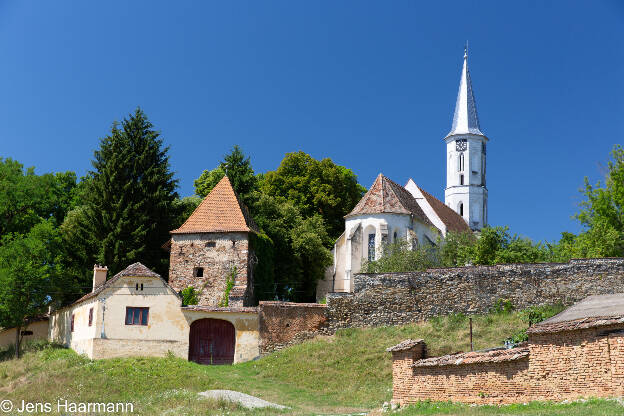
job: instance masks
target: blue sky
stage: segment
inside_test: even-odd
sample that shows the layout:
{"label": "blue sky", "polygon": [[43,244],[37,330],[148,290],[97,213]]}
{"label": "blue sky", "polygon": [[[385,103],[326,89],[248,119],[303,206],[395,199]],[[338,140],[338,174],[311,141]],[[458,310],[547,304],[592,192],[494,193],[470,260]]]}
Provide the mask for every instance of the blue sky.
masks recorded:
{"label": "blue sky", "polygon": [[275,170],[286,152],[302,150],[317,158],[327,157],[354,170],[362,184],[368,188],[380,171],[401,184],[410,178],[443,201],[445,182],[445,147],[442,139],[450,129],[460,74],[464,43],[470,40],[469,63],[482,129],[491,139],[488,148],[489,219],[493,225],[509,225],[512,231],[538,240],[557,240],[561,231],[578,231],[578,224],[570,218],[577,210],[584,175],[593,182],[601,178],[613,144],[622,142],[624,127],[624,1],[430,2],[400,1],[284,1],[159,2],[155,1],[55,2],[0,1],[0,157],[11,157],[42,172],[73,170],[82,176],[88,169],[99,139],[108,133],[111,125],[141,105],[171,148],[171,163],[180,181],[180,195],[193,194],[193,181],[205,169],[212,169],[235,143],[251,156],[255,171]]}

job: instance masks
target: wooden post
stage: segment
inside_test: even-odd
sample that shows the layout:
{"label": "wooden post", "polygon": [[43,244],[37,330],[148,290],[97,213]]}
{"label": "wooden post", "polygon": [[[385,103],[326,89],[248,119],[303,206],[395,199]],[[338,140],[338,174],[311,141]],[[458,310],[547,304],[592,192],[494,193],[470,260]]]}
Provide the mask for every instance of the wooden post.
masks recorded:
{"label": "wooden post", "polygon": [[470,350],[472,353],[473,349],[473,332],[472,317],[469,318],[470,332]]}

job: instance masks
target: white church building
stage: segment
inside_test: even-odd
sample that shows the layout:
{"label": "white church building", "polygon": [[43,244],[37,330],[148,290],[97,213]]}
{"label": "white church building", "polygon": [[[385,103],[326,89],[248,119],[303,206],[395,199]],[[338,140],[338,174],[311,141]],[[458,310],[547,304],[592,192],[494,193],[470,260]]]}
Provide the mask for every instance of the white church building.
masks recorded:
{"label": "white church building", "polygon": [[451,131],[444,138],[446,150],[447,183],[444,203],[425,191],[410,178],[405,186],[401,186],[380,173],[368,191],[351,212],[345,216],[345,230],[335,243],[333,250],[334,264],[326,270],[325,277],[317,286],[317,298],[322,299],[329,292],[353,292],[353,276],[360,271],[364,261],[375,261],[382,253],[383,244],[405,241],[413,247],[425,244],[433,245],[446,236],[447,232],[464,232],[477,231],[487,225],[486,152],[487,138],[480,128],[467,60],[467,52],[465,54]]}

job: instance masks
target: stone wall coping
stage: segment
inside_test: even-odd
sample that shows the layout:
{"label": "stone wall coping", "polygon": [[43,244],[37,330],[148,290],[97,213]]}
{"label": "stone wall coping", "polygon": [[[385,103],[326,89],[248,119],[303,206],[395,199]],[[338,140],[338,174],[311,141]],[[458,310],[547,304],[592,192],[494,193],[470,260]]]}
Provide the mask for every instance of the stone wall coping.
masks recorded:
{"label": "stone wall coping", "polygon": [[424,340],[422,339],[417,339],[415,340],[411,339],[407,339],[396,345],[388,348],[385,350],[388,352],[395,352],[408,350],[418,345],[424,344]]}
{"label": "stone wall coping", "polygon": [[259,313],[259,307],[226,307],[210,306],[192,305],[188,305],[190,306],[181,307],[182,311],[190,311],[207,312],[230,313]]}
{"label": "stone wall coping", "polygon": [[408,275],[416,273],[437,272],[446,272],[456,270],[458,271],[472,269],[478,269],[482,268],[493,269],[515,266],[530,268],[537,266],[551,267],[582,263],[619,262],[624,262],[624,257],[606,257],[602,258],[574,258],[567,262],[555,262],[533,263],[509,263],[490,265],[470,265],[455,267],[451,267],[429,268],[423,271],[388,272],[380,273],[356,273],[356,275],[369,276],[394,275]]}
{"label": "stone wall coping", "polygon": [[476,364],[492,362],[502,362],[528,358],[530,349],[526,346],[509,349],[500,348],[482,351],[478,351],[452,354],[438,357],[434,357],[418,360],[411,367],[427,367],[442,366],[457,365]]}
{"label": "stone wall coping", "polygon": [[584,318],[568,321],[545,324],[537,324],[531,327],[527,331],[528,334],[550,333],[568,331],[572,331],[591,328],[595,327],[606,326],[624,323],[624,315],[617,315],[615,316],[609,316]]}
{"label": "stone wall coping", "polygon": [[327,294],[327,298],[332,297],[336,298],[341,297],[348,297],[353,296],[353,293],[351,292],[328,292]]}
{"label": "stone wall coping", "polygon": [[297,307],[318,308],[327,308],[327,304],[309,303],[297,303],[293,302],[273,301],[260,301],[259,304],[260,308],[263,306],[267,306],[290,307]]}

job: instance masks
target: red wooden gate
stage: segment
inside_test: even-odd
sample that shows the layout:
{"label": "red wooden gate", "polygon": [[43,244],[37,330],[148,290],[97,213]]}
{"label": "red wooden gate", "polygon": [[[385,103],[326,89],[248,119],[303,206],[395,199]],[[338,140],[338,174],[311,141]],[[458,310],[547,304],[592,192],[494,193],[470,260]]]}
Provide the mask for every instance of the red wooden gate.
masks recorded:
{"label": "red wooden gate", "polygon": [[234,360],[235,344],[235,327],[229,322],[224,320],[214,319],[201,319],[193,322],[190,327],[189,342],[189,360],[197,363],[210,365],[213,364],[232,364]]}

